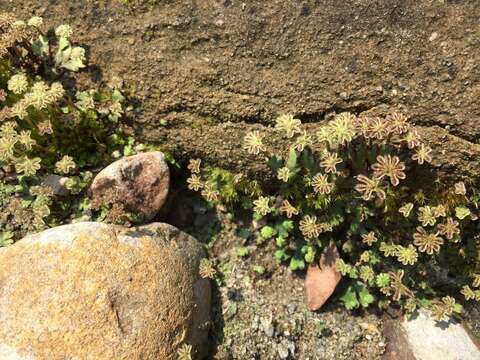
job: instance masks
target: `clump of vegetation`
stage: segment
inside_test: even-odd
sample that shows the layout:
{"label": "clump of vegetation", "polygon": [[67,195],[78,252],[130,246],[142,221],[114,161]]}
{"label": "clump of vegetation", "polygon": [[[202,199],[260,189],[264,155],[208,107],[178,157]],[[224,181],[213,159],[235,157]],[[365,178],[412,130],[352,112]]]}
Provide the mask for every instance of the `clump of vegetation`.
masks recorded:
{"label": "clump of vegetation", "polygon": [[[438,320],[462,310],[456,299],[461,293],[466,300],[480,300],[480,243],[478,218],[480,193],[460,182],[452,186],[444,185],[432,175],[420,182],[414,177],[432,161],[433,152],[422,140],[414,126],[410,125],[405,116],[395,113],[385,118],[375,117],[357,117],[349,113],[342,113],[321,127],[314,135],[301,128],[301,121],[287,114],[276,119],[276,129],[285,139],[285,151],[280,154],[269,153],[263,141],[264,136],[259,130],[248,133],[243,144],[250,154],[268,158],[268,164],[278,180],[264,189],[256,182],[247,180],[246,176],[215,169],[201,169],[199,160],[192,161],[189,167],[193,174],[188,180],[189,188],[200,192],[211,203],[241,202],[246,209],[252,208],[254,219],[266,221],[267,227],[261,230],[262,237],[275,239],[278,248],[274,256],[280,261],[288,262],[293,270],[302,269],[309,264],[317,262],[323,250],[333,242],[341,254],[335,266],[348,280],[340,299],[348,309],[366,307],[375,302],[382,308],[393,302],[398,303],[409,313],[420,307],[430,307]],[[454,281],[438,281],[445,269]]]}
{"label": "clump of vegetation", "polygon": [[217,273],[217,272],[212,262],[208,259],[205,258],[200,261],[199,268],[199,273],[202,278],[207,278],[214,279],[214,278]]}
{"label": "clump of vegetation", "polygon": [[[0,246],[4,246],[28,232],[71,221],[76,218],[83,219],[95,219],[95,212],[85,194],[96,170],[120,155],[122,148],[132,146],[132,141],[126,139],[119,121],[124,112],[124,97],[120,91],[120,82],[99,90],[80,90],[73,87],[64,86],[69,79],[75,79],[75,72],[86,67],[86,57],[84,48],[73,44],[74,30],[68,25],[61,25],[51,31],[44,31],[43,18],[33,17],[27,21],[19,21],[11,14],[0,14],[0,214]],[[54,189],[51,175],[57,175],[53,182],[66,188],[67,193],[60,194]],[[114,219],[121,218],[116,207]],[[105,212],[98,211],[99,215],[108,218]]]}
{"label": "clump of vegetation", "polygon": [[178,348],[177,355],[179,360],[192,360],[193,348],[193,346],[185,343],[184,344],[183,343],[179,349]]}

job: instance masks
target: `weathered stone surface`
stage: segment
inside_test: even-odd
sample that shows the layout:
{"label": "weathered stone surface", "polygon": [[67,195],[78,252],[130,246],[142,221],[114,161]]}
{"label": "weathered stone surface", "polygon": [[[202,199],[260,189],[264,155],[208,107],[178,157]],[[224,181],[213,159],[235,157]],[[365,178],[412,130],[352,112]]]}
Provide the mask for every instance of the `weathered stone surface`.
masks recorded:
{"label": "weathered stone surface", "polygon": [[157,223],[144,227],[132,229],[98,223],[87,222],[61,226],[23,239],[12,246],[0,249],[0,359],[23,360],[91,359],[172,360],[177,358],[176,350],[184,342],[192,344],[199,358],[204,355],[210,319],[210,283],[198,275],[199,261],[204,255],[201,245],[193,238],[170,225]]}
{"label": "weathered stone surface", "polygon": [[130,210],[143,214],[147,220],[152,219],[158,212],[164,203],[168,194],[169,184],[169,169],[162,152],[148,152],[123,158],[111,164],[101,171],[95,178],[92,184],[91,189],[93,196],[101,197],[106,192],[113,188],[117,190],[118,199]]}
{"label": "weathered stone surface", "polygon": [[331,243],[323,252],[320,259],[319,265],[315,264],[308,267],[305,282],[305,292],[307,305],[311,311],[319,310],[332,294],[342,277],[340,273],[336,270],[335,265],[336,261],[339,257],[338,251],[334,243]]}
{"label": "weathered stone surface", "polygon": [[396,348],[388,349],[384,358],[389,360],[400,359],[433,360],[456,360],[460,359],[465,360],[475,360],[480,359],[480,350],[473,339],[459,322],[452,318],[447,322],[437,322],[431,317],[427,311],[421,309],[412,319],[403,321],[390,326],[394,326],[394,330],[390,329],[388,336],[388,342],[396,344]]}
{"label": "weathered stone surface", "polygon": [[[136,134],[141,141],[153,141],[169,149],[178,161],[198,156],[206,163],[264,175],[258,157],[249,156],[241,144],[245,131],[261,130],[282,145],[285,141],[271,130],[275,116],[290,112],[307,124],[322,124],[330,114],[347,111],[359,114],[396,110],[406,114],[413,123],[428,128],[434,137],[435,161],[452,176],[475,176],[479,172],[480,116],[478,101],[480,90],[480,50],[477,30],[480,11],[477,1],[390,0],[378,1],[367,0],[343,1],[334,0],[312,1],[257,0],[241,1],[162,2],[151,8],[145,0],[132,11],[115,0],[100,8],[96,2],[50,2],[44,23],[54,24],[68,21],[77,31],[77,41],[91,46],[90,63],[98,66],[105,80],[117,75],[133,86],[142,109],[134,117]],[[35,8],[43,9],[38,0],[4,2],[4,8],[28,18]],[[94,36],[102,32],[108,22],[110,36]],[[132,43],[124,47],[127,36]],[[220,28],[218,19],[225,23]]]}

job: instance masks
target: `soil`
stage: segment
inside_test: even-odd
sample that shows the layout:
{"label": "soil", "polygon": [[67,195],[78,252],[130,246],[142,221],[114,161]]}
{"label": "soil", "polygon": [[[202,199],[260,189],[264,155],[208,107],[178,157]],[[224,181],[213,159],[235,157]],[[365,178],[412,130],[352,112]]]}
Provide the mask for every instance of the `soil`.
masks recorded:
{"label": "soil", "polygon": [[[273,0],[178,0],[120,1],[0,0],[0,9],[14,11],[19,17],[42,16],[50,27],[69,22],[75,30],[74,40],[88,49],[90,68],[81,73],[81,83],[86,86],[110,81],[116,76],[121,77],[136,106],[131,113],[133,131],[139,139],[160,144],[180,161],[199,156],[206,162],[226,168],[248,170],[262,178],[265,169],[258,160],[246,154],[241,145],[242,134],[254,128],[269,133],[269,147],[281,145],[271,130],[273,119],[281,113],[292,113],[312,129],[339,112],[382,114],[398,110],[408,115],[434,149],[434,165],[442,175],[452,178],[477,176],[480,171],[480,28],[480,6],[478,0],[297,0],[293,1]],[[383,322],[378,314],[355,314],[331,305],[315,313],[308,311],[303,300],[303,278],[274,262],[269,245],[247,244],[252,254],[245,259],[236,255],[236,247],[247,245],[235,235],[235,224],[197,206],[193,207],[191,233],[212,245],[210,252],[228,276],[218,287],[212,359],[376,359],[381,357],[386,345],[382,332]],[[266,269],[262,276],[252,268],[260,265]],[[220,233],[215,225],[224,224]]]}
{"label": "soil", "polygon": [[[260,359],[264,360],[291,359],[311,360],[364,359],[381,359],[385,351],[386,341],[383,335],[383,323],[381,314],[364,312],[354,313],[331,301],[319,311],[311,312],[306,305],[304,291],[304,275],[290,270],[286,265],[280,264],[274,259],[275,245],[270,241],[261,242],[259,232],[246,223],[240,221],[232,222],[228,212],[220,208],[212,209],[193,198],[178,198],[179,202],[192,208],[193,223],[185,228],[198,239],[209,244],[209,253],[222,275],[222,281],[217,282],[214,305],[214,315],[212,359]],[[251,236],[247,238],[239,236],[239,229],[249,229]],[[239,248],[248,249],[248,256],[242,256],[237,252]]]}

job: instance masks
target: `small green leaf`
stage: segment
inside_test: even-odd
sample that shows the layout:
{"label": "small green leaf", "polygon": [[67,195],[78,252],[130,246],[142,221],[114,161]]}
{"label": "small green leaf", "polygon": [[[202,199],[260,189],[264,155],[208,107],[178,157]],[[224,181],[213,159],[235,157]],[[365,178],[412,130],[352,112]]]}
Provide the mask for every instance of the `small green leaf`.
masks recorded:
{"label": "small green leaf", "polygon": [[349,230],[351,234],[359,234],[360,232],[360,224],[358,220],[356,219],[350,224],[350,228]]}
{"label": "small green leaf", "polygon": [[75,72],[82,68],[86,66],[84,63],[85,59],[85,49],[78,47],[72,47],[68,41],[64,38],[60,38],[59,49],[55,57],[55,62],[57,67],[61,67],[71,71]]}
{"label": "small green leaf", "polygon": [[268,161],[267,163],[270,168],[276,172],[279,169],[283,166],[283,161],[275,156],[272,156]]}
{"label": "small green leaf", "polygon": [[289,220],[286,220],[281,223],[276,225],[275,228],[279,235],[285,238],[287,238],[290,232],[294,229],[294,225],[293,221]]}
{"label": "small green leaf", "polygon": [[250,252],[248,248],[244,247],[239,247],[241,248],[238,248],[236,252],[239,257],[244,257],[248,256]]}
{"label": "small green leaf", "polygon": [[349,241],[347,241],[342,244],[342,248],[343,252],[347,253],[351,253],[353,250],[353,246],[352,242],[348,240]]}
{"label": "small green leaf", "polygon": [[357,282],[356,287],[358,292],[358,296],[361,306],[365,308],[369,306],[370,304],[374,302],[375,298],[368,290],[364,283]]}
{"label": "small green leaf", "polygon": [[236,234],[237,236],[246,240],[251,237],[252,234],[251,233],[247,228],[241,228],[237,230]]}
{"label": "small green leaf", "polygon": [[307,246],[303,246],[301,251],[304,255],[304,258],[306,262],[310,264],[313,263],[313,262],[315,258],[316,252],[314,247],[309,245],[305,245]]}
{"label": "small green leaf", "polygon": [[461,314],[463,311],[463,306],[461,304],[457,303],[455,303],[453,311],[456,313]]}
{"label": "small green leaf", "polygon": [[119,90],[115,89],[112,94],[112,101],[117,102],[118,102],[122,103],[125,99],[121,92]]}
{"label": "small green leaf", "polygon": [[70,59],[70,60],[63,63],[62,66],[68,70],[75,72],[79,71],[79,69],[84,68],[85,68],[85,65],[82,60],[77,58],[78,59]]}
{"label": "small green leaf", "polygon": [[342,301],[344,305],[347,310],[351,310],[359,307],[360,305],[359,301],[358,301],[356,293],[354,288],[353,285],[348,286],[348,287],[340,298],[340,301]]}
{"label": "small green leaf", "polygon": [[273,227],[267,226],[265,226],[261,229],[260,234],[263,239],[269,239],[276,235],[276,231]]}
{"label": "small green leaf", "polygon": [[300,159],[302,166],[308,170],[312,174],[317,172],[317,170],[315,164],[315,159],[311,152],[307,150],[304,150],[301,155],[301,159]]}
{"label": "small green leaf", "polygon": [[276,239],[276,244],[278,247],[282,247],[286,246],[287,242],[287,239],[285,237],[281,236],[277,236]]}
{"label": "small green leaf", "polygon": [[39,56],[41,56],[40,57],[49,53],[49,43],[48,38],[42,35],[36,40],[37,41],[32,42],[32,48],[34,55]]}
{"label": "small green leaf", "polygon": [[290,256],[286,251],[285,249],[280,249],[275,251],[275,258],[279,261],[285,261],[289,259],[290,257]]}
{"label": "small green leaf", "polygon": [[299,257],[295,256],[291,258],[290,263],[290,269],[294,271],[299,270],[303,270],[305,267],[305,263],[303,259]]}
{"label": "small green leaf", "polygon": [[13,244],[13,232],[10,231],[0,232],[0,247],[5,247],[9,245]]}
{"label": "small green leaf", "polygon": [[376,276],[376,282],[375,280],[377,287],[379,287],[380,288],[388,286],[390,283],[390,276],[386,273],[381,273]]}
{"label": "small green leaf", "polygon": [[234,317],[236,315],[238,311],[238,307],[237,303],[233,302],[230,302],[228,305],[225,315],[226,317],[226,319],[230,319]]}
{"label": "small green leaf", "polygon": [[95,107],[93,93],[89,91],[77,91],[75,95],[76,101],[77,99],[76,106],[79,108],[83,111],[87,111],[89,109],[94,109]]}
{"label": "small green leaf", "polygon": [[297,154],[294,148],[291,148],[289,152],[288,160],[286,165],[290,170],[294,170],[296,168],[297,162]]}
{"label": "small green leaf", "polygon": [[288,233],[292,230],[294,229],[294,222],[291,220],[286,220],[282,222],[281,227]]}
{"label": "small green leaf", "polygon": [[266,270],[265,267],[257,265],[253,267],[253,270],[260,275],[263,275],[264,274]]}
{"label": "small green leaf", "polygon": [[432,300],[422,297],[417,298],[417,299],[420,305],[420,307],[427,308],[431,307],[432,303]]}
{"label": "small green leaf", "polygon": [[465,206],[459,206],[455,208],[455,213],[457,218],[461,220],[465,219],[467,217],[471,214],[470,210]]}
{"label": "small green leaf", "polygon": [[352,279],[357,279],[359,275],[358,276],[358,272],[357,268],[352,266],[349,271],[348,274],[348,276]]}
{"label": "small green leaf", "polygon": [[21,202],[21,204],[23,208],[27,208],[32,204],[33,200],[31,199],[22,199]]}
{"label": "small green leaf", "polygon": [[58,41],[58,46],[61,51],[65,50],[71,46],[71,45],[68,39],[64,37],[60,37]]}

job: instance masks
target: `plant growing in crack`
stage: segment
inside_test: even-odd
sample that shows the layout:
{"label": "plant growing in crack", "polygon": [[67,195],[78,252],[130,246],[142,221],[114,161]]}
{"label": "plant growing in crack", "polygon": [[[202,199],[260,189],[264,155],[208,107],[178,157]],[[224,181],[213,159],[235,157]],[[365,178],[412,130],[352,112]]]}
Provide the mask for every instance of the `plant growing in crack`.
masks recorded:
{"label": "plant growing in crack", "polygon": [[[338,271],[349,280],[339,298],[347,308],[365,307],[375,302],[382,308],[393,302],[398,303],[409,313],[422,306],[432,308],[438,320],[461,310],[452,297],[445,301],[437,300],[445,291],[433,286],[439,266],[449,270],[461,286],[464,298],[480,300],[480,288],[475,282],[480,273],[480,240],[478,236],[478,192],[461,181],[451,187],[431,178],[420,181],[415,176],[433,160],[434,154],[405,116],[395,113],[385,117],[356,116],[349,113],[343,113],[321,126],[314,135],[302,129],[300,120],[288,115],[282,115],[277,120],[275,129],[284,139],[284,151],[280,154],[269,153],[263,141],[265,136],[258,130],[246,134],[244,147],[251,155],[268,158],[268,164],[275,176],[276,181],[263,188],[257,182],[248,180],[247,174],[235,175],[216,169],[197,169],[189,180],[190,188],[199,191],[212,203],[229,202],[242,203],[244,208],[252,210],[255,220],[263,219],[275,231],[276,259],[287,262],[295,271],[317,262],[323,250],[333,241],[341,255],[336,265]],[[460,289],[447,289],[458,298]]]}

